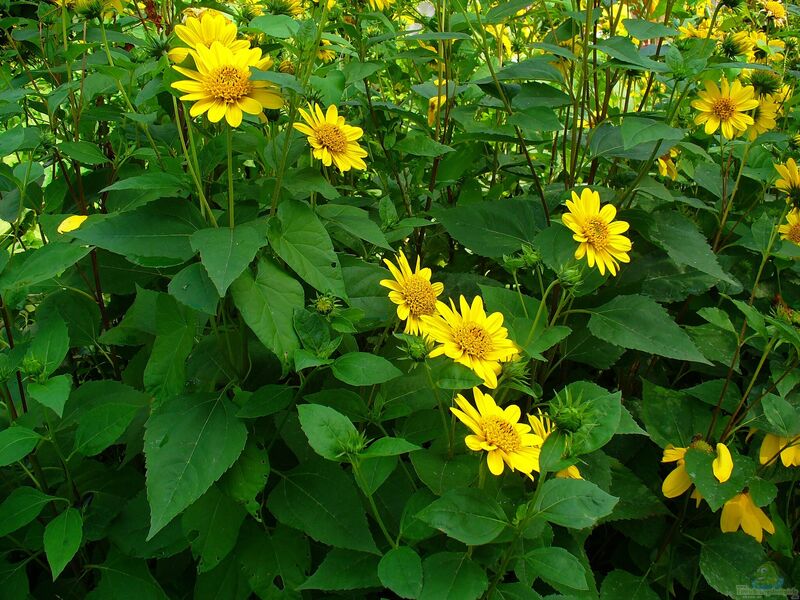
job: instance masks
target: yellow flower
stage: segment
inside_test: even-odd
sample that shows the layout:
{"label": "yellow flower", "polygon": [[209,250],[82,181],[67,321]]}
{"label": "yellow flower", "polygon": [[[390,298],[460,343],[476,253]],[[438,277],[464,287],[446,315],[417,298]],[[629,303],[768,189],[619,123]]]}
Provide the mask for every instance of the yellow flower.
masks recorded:
{"label": "yellow flower", "polygon": [[705,90],[698,93],[699,99],[692,101],[691,106],[700,111],[695,118],[695,124],[705,124],[705,132],[710,135],[716,132],[721,126],[724,137],[728,139],[732,139],[741,132],[754,123],[753,118],[745,113],[756,108],[759,103],[754,97],[754,88],[750,86],[743,87],[738,80],[729,85],[728,80],[723,76],[720,89],[714,82],[707,80],[705,84]]}
{"label": "yellow flower", "polygon": [[574,257],[579,260],[586,256],[590,267],[594,267],[595,262],[601,274],[605,274],[606,267],[611,275],[616,275],[619,266],[618,261],[625,263],[630,261],[628,254],[632,246],[630,240],[622,234],[629,229],[629,223],[622,221],[614,221],[616,210],[613,205],[607,204],[601,208],[599,194],[584,187],[580,197],[573,191],[571,200],[565,201],[569,212],[562,215],[562,221],[573,233],[573,239],[579,243]]}
{"label": "yellow flower", "polygon": [[[284,15],[294,17],[299,17],[303,15],[304,9],[300,0],[269,0],[265,3],[267,12],[276,15]],[[258,2],[251,0],[251,4],[258,4]]]}
{"label": "yellow flower", "polygon": [[509,360],[520,351],[509,338],[507,330],[503,326],[503,315],[497,311],[487,317],[481,296],[476,296],[470,306],[462,295],[459,300],[460,313],[451,299],[449,307],[441,301],[437,302],[437,316],[422,316],[425,333],[438,344],[430,354],[431,357],[445,355],[472,370],[483,379],[485,385],[492,389],[497,388],[497,376],[501,371],[501,363]]}
{"label": "yellow flower", "polygon": [[800,202],[800,171],[794,159],[790,158],[786,163],[773,165],[781,176],[775,183],[776,187],[788,194],[787,203],[794,202]]}
{"label": "yellow flower", "polygon": [[760,31],[750,33],[754,44],[753,55],[754,60],[758,62],[764,62],[768,61],[778,63],[783,61],[786,44],[783,40],[775,39],[769,39],[765,33]]}
{"label": "yellow flower", "polygon": [[510,55],[512,50],[511,45],[511,40],[509,36],[510,31],[508,27],[502,24],[495,25],[486,25],[485,30],[493,37],[497,40],[498,45],[502,47],[505,56]]}
{"label": "yellow flower", "polygon": [[233,51],[248,49],[250,43],[246,40],[237,40],[237,26],[220,12],[213,10],[207,10],[198,17],[189,17],[184,24],[175,25],[175,35],[189,47],[178,47],[171,49],[168,55],[173,62],[181,63],[187,58],[190,49],[196,49],[201,46],[210,49],[211,45],[216,41]]}
{"label": "yellow flower", "polygon": [[747,128],[746,132],[749,141],[755,140],[760,134],[771,130],[775,128],[778,105],[773,101],[771,96],[767,96],[760,100],[759,104],[755,109],[752,116],[754,123]]}
{"label": "yellow flower", "polygon": [[720,33],[715,35],[713,32],[710,37],[709,35],[710,21],[707,19],[702,19],[696,26],[692,23],[687,23],[679,27],[680,37],[682,39],[699,39],[704,40],[709,37],[711,39],[718,39],[722,34]]}
{"label": "yellow flower", "polygon": [[308,136],[308,141],[312,148],[314,157],[321,160],[325,166],[329,166],[333,163],[344,173],[352,168],[366,170],[366,165],[362,159],[368,154],[358,143],[363,134],[363,129],[345,124],[345,117],[339,116],[336,105],[329,105],[325,114],[316,102],[313,107],[309,104],[308,111],[298,109],[306,123],[292,123],[295,129]]}
{"label": "yellow flower", "polygon": [[437,94],[430,98],[428,104],[428,123],[430,127],[434,126],[438,119],[440,108],[447,102],[447,81],[445,80],[436,79],[433,84],[437,86]]}
{"label": "yellow flower", "polygon": [[390,289],[389,298],[393,303],[397,304],[397,314],[399,319],[406,321],[405,332],[414,335],[424,333],[421,320],[422,315],[435,315],[437,298],[443,291],[444,287],[441,282],[431,283],[431,270],[428,268],[420,269],[420,258],[417,256],[416,267],[413,273],[407,259],[401,250],[395,266],[389,259],[383,259],[394,279],[382,279],[379,284]]}
{"label": "yellow flower", "polygon": [[721,443],[717,443],[716,448],[716,456],[712,463],[712,470],[714,475],[719,482],[722,483],[726,482],[730,478],[733,468],[733,461],[728,447]]}
{"label": "yellow flower", "polygon": [[685,455],[688,448],[682,447],[675,447],[670,444],[663,452],[662,463],[676,462],[677,466],[664,480],[662,486],[662,492],[665,497],[670,498],[674,498],[680,496],[692,486],[692,482],[685,468]]}
{"label": "yellow flower", "polygon": [[190,110],[190,116],[195,117],[207,112],[210,121],[216,123],[224,117],[230,126],[237,127],[241,124],[243,112],[253,115],[261,114],[264,108],[275,109],[283,107],[283,99],[272,84],[265,81],[251,81],[250,66],[263,70],[271,66],[271,58],[261,58],[261,49],[233,50],[215,41],[210,49],[200,45],[192,51],[198,71],[176,66],[172,67],[191,79],[172,82],[173,87],[185,93],[180,100],[195,102]]}
{"label": "yellow flower", "polygon": [[[537,446],[535,471],[540,472],[539,458],[541,447],[552,432],[556,430],[549,417],[538,410],[538,416],[532,415],[528,415],[528,420],[534,433],[542,439],[542,443]],[[572,465],[557,472],[555,477],[560,478],[583,479],[577,466]]]}
{"label": "yellow flower", "polygon": [[674,160],[678,155],[678,151],[674,148],[669,150],[669,152],[658,158],[658,166],[659,174],[663,177],[668,177],[675,181],[678,175],[676,165]]}
{"label": "yellow flower", "polygon": [[[773,463],[780,453],[781,463],[786,467],[800,466],[800,436],[797,436],[792,439],[767,433],[762,442],[759,453],[759,460],[760,464]],[[800,213],[796,215],[796,226],[798,235],[800,235]]]}
{"label": "yellow flower", "polygon": [[369,4],[372,10],[377,11],[382,11],[387,8],[388,8],[393,4],[395,0],[369,0]]}
{"label": "yellow flower", "polygon": [[788,240],[796,245],[800,246],[800,209],[794,208],[787,215],[787,222],[779,226],[778,229],[782,240]]}
{"label": "yellow flower", "polygon": [[81,14],[89,18],[110,18],[116,13],[122,13],[124,9],[122,0],[75,0],[73,4],[77,13]]}
{"label": "yellow flower", "polygon": [[[327,10],[330,10],[336,6],[336,0],[327,0],[326,6]],[[314,4],[319,4],[321,0],[313,0]]]}
{"label": "yellow flower", "polygon": [[787,12],[782,3],[776,0],[767,0],[762,3],[762,11],[766,14],[767,18],[773,20],[776,25],[784,25],[786,22]]}
{"label": "yellow flower", "polygon": [[317,58],[322,61],[327,63],[332,61],[335,59],[336,55],[334,51],[327,48],[327,47],[332,45],[330,41],[325,39],[320,40],[320,45],[317,52]]}
{"label": "yellow flower", "polygon": [[79,228],[88,217],[85,215],[73,215],[68,217],[61,222],[57,228],[57,232],[62,234],[73,231]]}
{"label": "yellow flower", "polygon": [[740,528],[747,534],[761,542],[763,537],[763,530],[774,535],[775,529],[773,524],[760,507],[756,506],[748,492],[744,491],[738,494],[724,504],[721,514],[720,525],[722,532],[735,532]]}
{"label": "yellow flower", "polygon": [[472,430],[473,434],[466,436],[465,443],[473,451],[486,451],[489,470],[493,475],[501,475],[506,464],[513,471],[517,470],[530,476],[536,463],[534,447],[542,443],[541,437],[530,433],[530,426],[519,423],[521,412],[518,406],[512,404],[504,409],[499,408],[491,396],[484,394],[476,386],[473,390],[476,409],[460,393],[454,398],[459,407],[450,409],[459,420]]}

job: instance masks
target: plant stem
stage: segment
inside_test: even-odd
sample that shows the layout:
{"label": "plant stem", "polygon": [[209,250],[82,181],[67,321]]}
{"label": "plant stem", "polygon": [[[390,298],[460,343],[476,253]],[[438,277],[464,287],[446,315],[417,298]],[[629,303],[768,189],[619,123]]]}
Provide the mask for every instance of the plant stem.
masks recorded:
{"label": "plant stem", "polygon": [[234,205],[233,167],[232,144],[232,133],[233,129],[229,124],[226,128],[227,156],[228,193],[229,228],[234,228],[235,224]]}

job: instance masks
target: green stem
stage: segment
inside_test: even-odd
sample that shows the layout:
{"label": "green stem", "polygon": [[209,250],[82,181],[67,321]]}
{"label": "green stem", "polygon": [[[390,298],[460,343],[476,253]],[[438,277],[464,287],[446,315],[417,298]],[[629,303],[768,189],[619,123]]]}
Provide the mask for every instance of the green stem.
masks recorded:
{"label": "green stem", "polygon": [[[201,214],[209,220],[215,228],[217,223],[206,198],[203,189],[202,183],[192,161],[183,131],[177,101],[175,97],[172,98],[175,117],[179,138],[186,163],[191,177],[196,187],[200,203]],[[187,123],[187,131],[189,130],[188,119],[186,119]]]}
{"label": "green stem", "polygon": [[373,516],[387,541],[393,549],[399,545],[390,534],[381,516],[373,497],[373,493],[368,493],[359,469],[358,458],[356,457],[352,464],[354,474],[361,490],[368,502]]}
{"label": "green stem", "polygon": [[439,408],[444,434],[448,440],[449,456],[453,456],[454,440],[453,430],[448,426],[448,419],[446,413],[446,409],[440,397],[438,388],[433,380],[431,370],[429,365],[426,361],[425,365],[425,369],[427,377],[432,389]]}
{"label": "green stem", "polygon": [[233,167],[232,142],[232,128],[229,124],[226,128],[227,155],[228,195],[229,228],[234,228],[235,224],[234,205]]}

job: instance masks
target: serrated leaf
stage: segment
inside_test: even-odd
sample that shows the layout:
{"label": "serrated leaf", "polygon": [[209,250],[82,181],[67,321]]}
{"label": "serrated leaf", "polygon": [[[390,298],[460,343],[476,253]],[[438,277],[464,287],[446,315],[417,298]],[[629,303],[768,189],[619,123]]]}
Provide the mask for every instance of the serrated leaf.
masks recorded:
{"label": "serrated leaf", "polygon": [[520,559],[526,563],[526,571],[530,571],[533,575],[547,582],[557,586],[563,586],[577,590],[589,590],[586,580],[586,572],[580,561],[573,555],[562,547],[545,547],[534,549],[528,552]]}
{"label": "serrated leaf", "polygon": [[401,371],[384,358],[366,352],[350,352],[336,359],[331,368],[335,377],[341,381],[350,385],[357,386],[373,385],[392,380],[402,375]]}
{"label": "serrated leaf", "polygon": [[738,592],[738,586],[749,583],[753,578],[756,570],[766,559],[761,544],[749,536],[741,532],[720,534],[703,544],[700,556],[699,566],[702,574],[710,586],[720,593],[730,597],[735,597]]}
{"label": "serrated leaf", "polygon": [[423,571],[421,559],[414,550],[406,546],[401,546],[391,550],[385,554],[378,565],[378,577],[383,585],[402,598],[411,599],[417,599],[422,591],[423,581]]}
{"label": "serrated leaf", "polygon": [[417,518],[451,537],[471,546],[486,544],[498,537],[509,523],[505,514],[496,501],[482,491],[470,488],[448,490],[444,495],[417,514]]}
{"label": "serrated leaf", "polygon": [[345,591],[358,589],[379,587],[380,582],[376,574],[379,558],[373,554],[333,548],[326,556],[316,571],[296,589],[303,590]]}
{"label": "serrated leaf", "polygon": [[192,554],[199,562],[197,567],[198,573],[207,572],[216,567],[233,549],[236,543],[240,528],[247,514],[242,506],[213,486],[186,510],[182,517],[182,525],[184,533],[191,541]]}
{"label": "serrated leaf", "polygon": [[24,486],[14,488],[0,505],[0,537],[3,537],[20,529],[35,519],[41,512],[46,504],[54,499],[35,488]]}
{"label": "serrated leaf", "polygon": [[352,441],[359,439],[360,434],[348,418],[332,408],[326,406],[314,404],[308,404],[297,407],[301,426],[311,446],[317,454],[329,460],[346,462],[347,458],[345,454]]}
{"label": "serrated leaf", "polygon": [[610,514],[619,499],[604,492],[596,485],[585,480],[563,479],[551,479],[544,482],[534,507],[545,520],[568,528],[581,529],[592,526],[601,518]]}
{"label": "serrated leaf", "polygon": [[83,536],[83,520],[78,510],[70,507],[47,524],[43,536],[43,543],[46,556],[51,569],[54,582],[79,549]]}
{"label": "serrated leaf", "polygon": [[235,279],[239,277],[255,256],[259,248],[266,244],[263,228],[252,224],[246,224],[231,228],[227,227],[209,228],[196,231],[191,238],[192,249],[200,253],[202,263],[215,286],[220,297],[224,296],[228,288]]}
{"label": "serrated leaf", "polygon": [[28,395],[38,403],[51,409],[61,418],[64,406],[70,394],[72,382],[69,375],[65,374],[52,377],[43,383],[30,382],[27,387]]}
{"label": "serrated leaf", "polygon": [[444,599],[475,600],[485,592],[488,586],[488,581],[485,571],[465,554],[449,552],[441,552],[427,557],[423,563],[423,588],[419,596],[420,600],[440,600]]}
{"label": "serrated leaf", "polygon": [[28,455],[36,446],[41,438],[39,434],[32,430],[22,426],[14,425],[0,432],[0,467],[6,466],[12,464]]}

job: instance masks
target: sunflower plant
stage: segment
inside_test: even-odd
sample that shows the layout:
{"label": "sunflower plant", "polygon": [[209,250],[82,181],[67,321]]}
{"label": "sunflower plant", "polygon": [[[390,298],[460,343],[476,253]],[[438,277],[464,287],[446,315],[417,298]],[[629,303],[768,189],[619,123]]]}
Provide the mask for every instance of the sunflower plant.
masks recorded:
{"label": "sunflower plant", "polygon": [[798,597],[800,585],[800,139],[800,12],[783,0],[600,2],[433,0],[238,0],[192,3],[107,0],[4,2],[0,30],[0,599],[112,598],[521,600]]}

